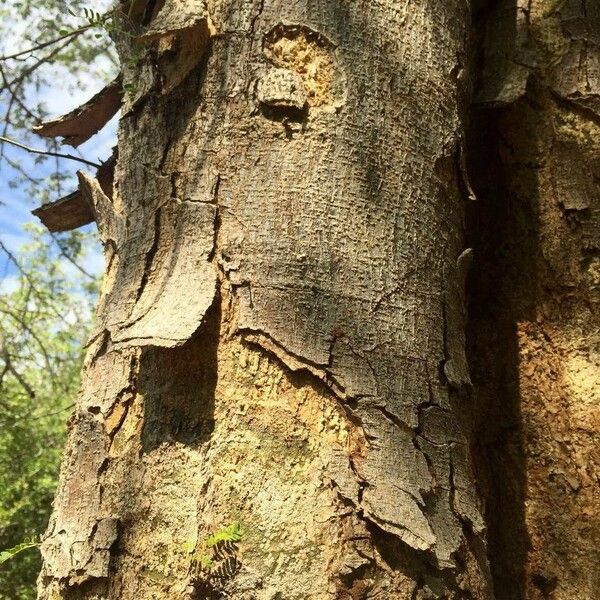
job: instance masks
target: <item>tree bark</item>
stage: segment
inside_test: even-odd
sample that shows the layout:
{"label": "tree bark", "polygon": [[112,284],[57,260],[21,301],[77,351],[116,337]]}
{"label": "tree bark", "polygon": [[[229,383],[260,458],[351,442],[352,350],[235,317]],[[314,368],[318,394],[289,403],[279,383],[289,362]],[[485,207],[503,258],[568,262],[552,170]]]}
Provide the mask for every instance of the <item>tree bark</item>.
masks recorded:
{"label": "tree bark", "polygon": [[[74,414],[54,512],[43,546],[44,566],[39,582],[40,599],[221,598],[251,599],[492,598],[483,521],[471,467],[469,432],[473,409],[464,345],[465,281],[470,255],[463,238],[468,193],[462,151],[464,118],[469,102],[468,56],[469,6],[464,0],[399,2],[168,0],[155,6],[152,19],[133,47],[130,35],[119,36],[126,96],[119,131],[119,153],[111,199],[91,177],[80,175],[81,191],[94,208],[106,255],[106,276],[98,313],[98,329],[90,343],[80,397]],[[235,522],[241,525],[241,540],[209,546],[209,536]]]}
{"label": "tree bark", "polygon": [[600,220],[600,6],[597,2],[534,0],[530,2],[500,2],[482,17],[491,25],[487,35],[484,85],[477,95],[478,101],[494,108],[479,114],[473,137],[473,180],[480,203],[474,234],[475,260],[471,290],[470,355],[481,420],[477,433],[478,472],[486,503],[492,568],[497,599],[594,599],[600,595],[600,486],[600,428],[599,279]]}

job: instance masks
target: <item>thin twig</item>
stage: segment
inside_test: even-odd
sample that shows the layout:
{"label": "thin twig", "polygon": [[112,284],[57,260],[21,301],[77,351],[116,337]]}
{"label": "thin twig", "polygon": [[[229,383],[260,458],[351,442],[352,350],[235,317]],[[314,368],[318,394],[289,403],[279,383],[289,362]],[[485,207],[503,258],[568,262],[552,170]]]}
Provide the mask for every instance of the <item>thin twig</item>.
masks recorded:
{"label": "thin twig", "polygon": [[[16,91],[12,87],[6,76],[5,72],[0,63],[0,74],[2,77],[4,85],[9,92],[15,100],[24,111],[29,116],[37,123],[41,123],[41,118],[30,110],[19,97]],[[10,111],[10,109],[7,113],[7,118]]]}
{"label": "thin twig", "polygon": [[17,58],[26,54],[28,54],[42,49],[66,39],[79,35],[93,26],[89,24],[84,26],[61,36],[48,41],[37,45],[26,50],[23,50],[13,54],[0,57],[0,61],[4,61]]}
{"label": "thin twig", "polygon": [[[4,381],[4,377],[5,377],[9,370],[9,368],[6,362],[0,374],[0,390],[2,390]],[[8,408],[8,406],[1,396],[0,399],[0,406],[2,406],[6,411]]]}
{"label": "thin twig", "polygon": [[67,406],[61,409],[51,412],[45,413],[40,415],[32,416],[18,416],[13,418],[13,422],[31,420],[37,420],[57,415],[65,412],[75,407],[75,403],[72,403]]}
{"label": "thin twig", "polygon": [[52,156],[63,158],[80,162],[97,168],[101,167],[101,165],[73,155],[64,153],[59,153],[32,148],[4,136],[0,136],[0,142],[5,142],[20,148],[29,152],[41,155]]}
{"label": "thin twig", "polygon": [[84,269],[81,265],[79,265],[75,259],[71,256],[67,252],[62,245],[57,235],[53,233],[50,234],[57,246],[61,255],[67,260],[78,270],[85,276],[89,278],[90,280],[95,281],[97,278]]}
{"label": "thin twig", "polygon": [[41,178],[37,178],[37,179],[33,177],[24,169],[18,163],[7,156],[3,155],[0,152],[0,157],[4,160],[16,171],[23,177],[28,180],[31,184],[35,185],[39,185],[43,181]]}
{"label": "thin twig", "polygon": [[31,400],[35,400],[36,394],[32,387],[20,373],[16,370],[12,364],[9,352],[3,344],[1,350],[2,354],[2,358],[4,359],[6,368],[15,378],[20,385],[30,398]]}
{"label": "thin twig", "polygon": [[16,314],[6,307],[1,305],[3,303],[1,298],[0,301],[0,312],[9,316],[28,333],[29,333],[36,342],[40,349],[48,370],[54,379],[58,378],[53,367],[52,362],[44,344],[35,331]]}
{"label": "thin twig", "polygon": [[[16,100],[16,95],[11,95],[4,118],[4,125],[2,131],[2,135],[6,135],[8,131],[11,124],[11,113],[13,105]],[[4,144],[0,148],[0,158],[4,158]]]}
{"label": "thin twig", "polygon": [[65,40],[63,44],[59,45],[46,55],[38,59],[31,65],[25,69],[9,83],[12,86],[22,82],[38,68],[42,65],[49,62],[76,38],[72,37]]}

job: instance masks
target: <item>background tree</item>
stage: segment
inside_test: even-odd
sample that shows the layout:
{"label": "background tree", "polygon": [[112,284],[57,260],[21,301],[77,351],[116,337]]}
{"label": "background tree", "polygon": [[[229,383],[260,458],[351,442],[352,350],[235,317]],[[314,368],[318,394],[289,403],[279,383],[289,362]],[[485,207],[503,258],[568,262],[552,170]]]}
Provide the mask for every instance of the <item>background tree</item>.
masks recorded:
{"label": "background tree", "polygon": [[[52,244],[38,229],[32,236],[34,241],[22,249],[20,257],[13,257],[18,264],[18,274],[11,279],[14,289],[0,294],[0,404],[2,411],[0,418],[0,549],[10,548],[26,540],[37,540],[46,525],[56,485],[57,475],[65,437],[65,422],[77,394],[82,358],[82,345],[91,324],[91,313],[95,297],[95,284],[51,254]],[[39,552],[28,552],[1,566],[0,598],[21,599],[35,598],[35,582],[41,563]],[[75,259],[81,258],[85,236],[71,236],[71,255]]]}
{"label": "background tree", "polygon": [[480,16],[488,23],[485,45],[486,66],[477,98],[479,107],[473,118],[472,175],[480,206],[471,228],[476,257],[471,290],[471,360],[481,419],[477,434],[482,488],[486,497],[490,550],[498,598],[592,599],[599,594],[600,474],[600,348],[599,343],[600,160],[600,3],[587,1],[534,0],[530,2],[498,2]]}

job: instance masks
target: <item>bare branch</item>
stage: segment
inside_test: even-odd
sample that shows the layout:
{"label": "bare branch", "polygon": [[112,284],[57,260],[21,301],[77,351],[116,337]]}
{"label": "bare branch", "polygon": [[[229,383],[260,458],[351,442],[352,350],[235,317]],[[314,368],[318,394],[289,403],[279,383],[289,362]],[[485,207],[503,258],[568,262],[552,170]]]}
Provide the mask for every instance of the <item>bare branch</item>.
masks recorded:
{"label": "bare branch", "polygon": [[[9,81],[1,64],[0,65],[0,74],[2,77],[3,82],[3,86],[8,90],[14,100],[23,110],[28,116],[38,123],[41,121],[40,117],[32,112],[24,103],[18,95],[16,90],[13,89]],[[10,107],[6,114],[7,120],[10,114]]]}
{"label": "bare branch", "polygon": [[12,262],[27,281],[29,283],[31,292],[38,298],[43,305],[51,309],[54,314],[61,319],[65,318],[52,304],[47,302],[40,294],[37,289],[35,281],[31,278],[30,274],[25,270],[14,255],[1,240],[0,242],[0,249],[7,255],[8,259]]}
{"label": "bare branch", "polygon": [[63,40],[76,37],[93,26],[89,24],[82,27],[43,43],[38,44],[30,48],[13,54],[0,57],[0,61],[5,61],[17,58],[45,48],[52,45],[60,42]]}
{"label": "bare branch", "polygon": [[62,245],[59,238],[54,233],[50,232],[52,238],[58,248],[61,255],[75,267],[78,271],[91,280],[95,282],[96,277],[85,270],[82,266],[78,264],[76,260],[71,256],[68,253]]}
{"label": "bare branch", "polygon": [[2,299],[0,299],[0,312],[9,316],[28,333],[37,343],[44,358],[44,361],[48,370],[53,378],[56,379],[56,374],[52,366],[52,362],[44,344],[34,330],[21,318],[7,307],[3,305]]}
{"label": "bare branch", "polygon": [[34,415],[16,416],[11,420],[12,422],[32,420],[37,420],[58,415],[67,411],[75,407],[75,403],[71,403],[63,408],[55,411],[45,413],[38,415]]}
{"label": "bare branch", "polygon": [[61,44],[46,55],[36,60],[36,62],[31,65],[22,72],[10,82],[11,86],[22,82],[38,68],[42,65],[49,62],[52,59],[72,42],[76,38],[72,37],[67,39]]}
{"label": "bare branch", "polygon": [[4,136],[0,136],[0,142],[5,142],[17,147],[18,147],[31,153],[48,156],[54,156],[79,162],[98,168],[102,165],[70,154],[47,151],[32,148],[21,143]]}
{"label": "bare branch", "polygon": [[31,176],[30,173],[21,167],[21,165],[7,156],[0,154],[3,160],[4,160],[16,171],[22,176],[30,182],[31,184],[38,185],[42,182],[42,178],[36,178]]}
{"label": "bare branch", "polygon": [[11,360],[10,355],[3,343],[0,351],[5,362],[5,366],[8,372],[12,374],[30,398],[31,400],[35,400],[36,396],[35,392],[31,385],[27,381],[15,368],[12,364]]}

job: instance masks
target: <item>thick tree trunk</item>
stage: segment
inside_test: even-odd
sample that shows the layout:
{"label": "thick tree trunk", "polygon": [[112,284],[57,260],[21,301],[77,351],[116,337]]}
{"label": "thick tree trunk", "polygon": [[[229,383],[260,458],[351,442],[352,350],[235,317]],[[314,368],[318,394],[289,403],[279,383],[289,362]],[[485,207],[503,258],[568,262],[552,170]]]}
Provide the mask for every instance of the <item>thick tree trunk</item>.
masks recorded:
{"label": "thick tree trunk", "polygon": [[[107,275],[99,312],[99,329],[89,348],[82,392],[74,415],[54,513],[44,545],[39,598],[242,598],[491,598],[481,513],[471,471],[467,440],[470,384],[464,352],[464,280],[470,256],[463,243],[465,195],[461,163],[462,117],[467,104],[466,44],[470,10],[465,0],[361,3],[315,1],[168,0],[157,7],[144,36],[146,58],[132,61],[126,35],[121,41],[127,96],[119,131],[119,155],[112,201],[91,178],[81,176],[82,190],[93,204],[107,256]],[[240,523],[242,540],[207,550],[206,537],[232,523]],[[200,564],[205,549],[214,564]]]}
{"label": "thick tree trunk", "polygon": [[483,416],[478,432],[479,471],[486,501],[491,560],[498,599],[592,600],[600,596],[600,454],[600,412],[599,298],[600,276],[600,4],[588,0],[501,2],[488,14],[487,69],[479,101],[496,104],[496,110],[479,118],[474,139],[474,183],[479,200],[479,238],[475,244],[469,335],[474,381]]}

